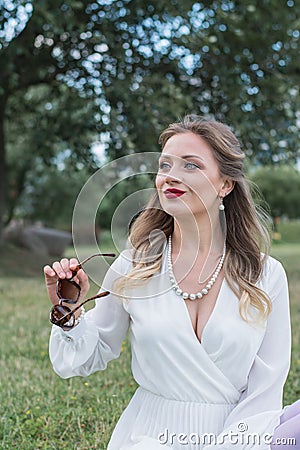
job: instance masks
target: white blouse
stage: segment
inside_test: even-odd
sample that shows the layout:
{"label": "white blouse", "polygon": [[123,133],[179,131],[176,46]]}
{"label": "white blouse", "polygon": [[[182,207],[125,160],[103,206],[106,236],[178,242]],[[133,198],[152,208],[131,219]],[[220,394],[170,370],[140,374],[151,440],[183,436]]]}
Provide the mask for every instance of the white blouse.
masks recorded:
{"label": "white blouse", "polygon": [[[50,358],[56,373],[61,377],[86,376],[96,371],[105,369],[109,361],[119,356],[122,343],[129,328],[132,353],[132,373],[139,386],[129,404],[119,419],[108,446],[108,450],[162,450],[167,448],[196,450],[269,450],[271,438],[282,411],[282,391],[289,370],[291,341],[288,291],[286,275],[280,262],[271,257],[267,259],[261,279],[257,285],[267,292],[272,302],[272,311],[265,324],[255,325],[243,321],[239,314],[239,301],[224,279],[213,311],[203,331],[201,342],[197,338],[184,300],[172,290],[167,270],[167,260],[165,251],[161,272],[153,276],[149,282],[131,290],[123,301],[112,293],[106,297],[96,300],[96,306],[85,314],[85,318],[72,330],[65,332],[57,326],[53,326],[50,339]],[[113,291],[113,281],[130,270],[131,264],[129,252],[125,251],[117,258],[108,271],[103,283],[103,290]]]}

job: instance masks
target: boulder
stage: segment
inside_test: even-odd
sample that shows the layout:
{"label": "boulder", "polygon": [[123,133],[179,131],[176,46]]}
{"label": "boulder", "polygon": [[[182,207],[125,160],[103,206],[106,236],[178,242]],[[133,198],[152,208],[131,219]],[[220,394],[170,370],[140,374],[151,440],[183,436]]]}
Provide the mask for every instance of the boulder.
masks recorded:
{"label": "boulder", "polygon": [[45,228],[41,226],[34,226],[36,225],[27,226],[19,224],[13,224],[6,228],[4,232],[4,238],[16,245],[28,249],[37,254],[46,254],[52,256],[62,256],[67,246],[72,243],[72,236],[70,232],[49,228]]}

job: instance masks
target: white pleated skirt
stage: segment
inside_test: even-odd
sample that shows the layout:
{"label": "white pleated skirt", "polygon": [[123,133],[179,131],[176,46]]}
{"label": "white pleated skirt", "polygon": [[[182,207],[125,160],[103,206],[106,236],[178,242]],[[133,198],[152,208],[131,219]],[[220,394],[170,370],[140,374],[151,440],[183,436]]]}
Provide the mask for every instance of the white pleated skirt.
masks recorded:
{"label": "white pleated skirt", "polygon": [[222,403],[205,403],[181,400],[168,399],[139,387],[132,398],[128,406],[121,416],[112,434],[107,450],[161,450],[169,448],[173,450],[200,450],[206,445],[213,443],[223,428],[225,420],[236,404]]}

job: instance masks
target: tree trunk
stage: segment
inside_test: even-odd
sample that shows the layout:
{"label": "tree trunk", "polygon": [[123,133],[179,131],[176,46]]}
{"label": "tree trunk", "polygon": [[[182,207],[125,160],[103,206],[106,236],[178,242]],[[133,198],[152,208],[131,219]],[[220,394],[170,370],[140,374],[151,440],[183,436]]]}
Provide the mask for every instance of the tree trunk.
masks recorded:
{"label": "tree trunk", "polygon": [[6,97],[2,95],[0,98],[0,243],[3,237],[4,219],[6,199],[6,162],[5,139],[5,110],[7,101]]}
{"label": "tree trunk", "polygon": [[[13,218],[16,207],[21,196],[25,188],[25,183],[27,174],[33,162],[32,158],[24,161],[24,165],[16,177],[14,187],[15,194],[13,198],[8,198],[9,192],[6,193],[6,211],[4,223],[4,226],[8,225]],[[9,186],[6,190],[7,191],[9,190]]]}

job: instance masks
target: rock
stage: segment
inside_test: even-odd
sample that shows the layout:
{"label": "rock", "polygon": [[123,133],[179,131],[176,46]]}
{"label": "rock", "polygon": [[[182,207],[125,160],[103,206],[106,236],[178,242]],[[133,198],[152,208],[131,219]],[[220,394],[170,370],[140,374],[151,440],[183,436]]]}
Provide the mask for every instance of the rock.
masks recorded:
{"label": "rock", "polygon": [[12,224],[4,230],[4,238],[16,245],[30,250],[36,254],[46,254],[52,256],[62,256],[67,246],[71,244],[72,240],[72,236],[70,232],[63,231],[39,226],[27,226],[19,224]]}

